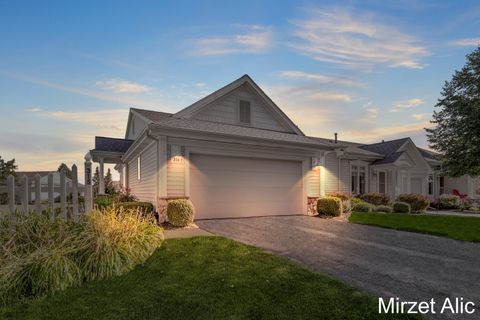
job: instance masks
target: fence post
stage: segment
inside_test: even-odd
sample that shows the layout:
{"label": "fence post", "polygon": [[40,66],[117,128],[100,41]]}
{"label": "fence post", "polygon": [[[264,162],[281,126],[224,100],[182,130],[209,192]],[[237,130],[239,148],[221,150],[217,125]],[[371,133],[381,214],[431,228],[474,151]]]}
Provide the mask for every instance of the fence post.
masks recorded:
{"label": "fence post", "polygon": [[41,213],[42,212],[41,195],[41,183],[40,185],[41,178],[39,174],[37,173],[35,177],[35,204],[37,213]]}
{"label": "fence post", "polygon": [[77,221],[78,219],[79,208],[78,197],[78,173],[77,166],[74,164],[72,167],[72,215],[73,221]]}
{"label": "fence post", "polygon": [[85,213],[87,213],[93,209],[92,178],[92,165],[90,152],[85,155],[84,171],[85,169],[85,196],[84,194],[85,202]]}
{"label": "fence post", "polygon": [[61,214],[66,221],[67,219],[66,200],[66,181],[65,172],[66,171],[62,170],[60,172],[60,194],[61,210]]}
{"label": "fence post", "polygon": [[25,174],[22,179],[23,181],[23,186],[24,188],[22,198],[22,210],[24,215],[27,215],[29,212],[29,191],[28,178]]}
{"label": "fence post", "polygon": [[12,217],[15,211],[15,179],[13,175],[9,175],[7,178],[8,198],[8,209],[11,217]]}
{"label": "fence post", "polygon": [[55,216],[54,199],[54,177],[52,172],[51,171],[48,175],[48,208],[51,214],[51,220],[53,220]]}

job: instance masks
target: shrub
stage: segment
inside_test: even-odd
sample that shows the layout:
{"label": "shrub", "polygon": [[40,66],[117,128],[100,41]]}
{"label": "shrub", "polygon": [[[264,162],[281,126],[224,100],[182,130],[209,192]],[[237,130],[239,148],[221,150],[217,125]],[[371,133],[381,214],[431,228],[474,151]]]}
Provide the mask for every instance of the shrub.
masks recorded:
{"label": "shrub", "polygon": [[411,208],[411,212],[420,212],[426,210],[429,205],[430,201],[425,197],[419,194],[403,194],[399,196],[398,195],[397,201],[401,202],[405,202],[409,204]]}
{"label": "shrub", "polygon": [[362,200],[357,197],[353,197],[352,199],[351,197],[351,202],[352,206],[353,206],[358,203],[366,203],[366,202]]}
{"label": "shrub", "polygon": [[437,203],[438,209],[459,209],[461,204],[461,200],[458,196],[446,194],[443,194],[439,196]]}
{"label": "shrub", "polygon": [[365,193],[367,194],[362,194],[357,197],[368,203],[375,205],[387,205],[390,203],[390,199],[388,195],[381,193]]}
{"label": "shrub", "polygon": [[318,198],[317,205],[317,211],[320,215],[331,216],[340,216],[343,210],[343,206],[342,201],[341,199],[336,197],[327,196],[319,199]]}
{"label": "shrub", "polygon": [[117,193],[115,198],[115,202],[137,202],[138,200],[138,199],[135,195],[131,194],[131,189],[127,188],[123,188]]}
{"label": "shrub", "polygon": [[379,205],[375,207],[375,212],[393,213],[391,212],[393,212],[393,208],[390,206],[383,205]]}
{"label": "shrub", "polygon": [[140,202],[134,201],[136,202],[121,202],[116,204],[115,206],[126,210],[131,209],[137,209],[144,213],[152,213],[154,210],[153,204],[152,204],[148,202]]}
{"label": "shrub", "polygon": [[179,227],[183,227],[188,225],[193,222],[194,216],[194,209],[193,205],[189,200],[183,199],[179,199],[177,200],[173,200],[168,202],[167,209],[167,217],[169,222],[174,226]]}
{"label": "shrub", "polygon": [[351,195],[347,193],[339,192],[332,192],[327,194],[327,196],[331,197],[335,197],[341,199],[343,208],[342,211],[343,213],[347,213],[351,212],[351,203],[350,198],[351,200]]}
{"label": "shrub", "polygon": [[393,211],[396,213],[407,213],[407,214],[411,212],[411,208],[409,203],[403,202],[395,202],[393,205]]}
{"label": "shrub", "polygon": [[2,218],[2,226],[14,228],[15,232],[2,234],[0,246],[0,304],[5,305],[26,297],[36,297],[72,286],[78,285],[87,280],[104,278],[124,273],[132,269],[136,264],[143,263],[163,241],[162,230],[152,218],[146,217],[136,210],[128,210],[110,207],[106,210],[94,210],[86,216],[82,216],[78,223],[56,218],[52,221],[48,215],[33,213],[26,215],[17,214],[11,225]]}
{"label": "shrub", "polygon": [[370,204],[365,202],[358,202],[352,205],[352,211],[357,212],[372,212],[373,210],[373,205]]}
{"label": "shrub", "polygon": [[98,209],[104,209],[111,206],[113,204],[113,200],[110,196],[104,195],[100,196],[97,196],[94,201],[94,202]]}

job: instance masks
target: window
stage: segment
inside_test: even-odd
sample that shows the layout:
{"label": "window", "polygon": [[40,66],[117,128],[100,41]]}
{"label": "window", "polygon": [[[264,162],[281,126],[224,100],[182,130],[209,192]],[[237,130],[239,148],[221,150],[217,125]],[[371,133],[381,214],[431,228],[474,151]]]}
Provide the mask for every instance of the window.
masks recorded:
{"label": "window", "polygon": [[351,190],[352,194],[364,194],[366,191],[366,166],[361,166],[353,165],[351,168]]}
{"label": "window", "polygon": [[439,181],[439,191],[440,195],[445,193],[445,180],[443,176],[440,176]]}
{"label": "window", "polygon": [[140,155],[137,159],[137,180],[140,180],[141,178],[141,162]]}
{"label": "window", "polygon": [[384,171],[380,171],[378,174],[378,189],[379,193],[381,193],[385,194],[386,192],[386,174]]}
{"label": "window", "polygon": [[240,123],[249,124],[251,123],[251,117],[250,102],[248,101],[240,100],[239,111],[239,121]]}
{"label": "window", "polygon": [[433,195],[433,176],[429,175],[428,178],[428,195]]}

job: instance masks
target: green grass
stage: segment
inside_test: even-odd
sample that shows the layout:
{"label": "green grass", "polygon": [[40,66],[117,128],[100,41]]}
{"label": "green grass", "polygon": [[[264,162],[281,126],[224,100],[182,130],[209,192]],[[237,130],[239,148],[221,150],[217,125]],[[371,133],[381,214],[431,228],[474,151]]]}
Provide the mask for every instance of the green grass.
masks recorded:
{"label": "green grass", "polygon": [[405,319],[413,317],[377,315],[377,302],[375,298],[332,279],[310,271],[296,264],[258,249],[219,237],[198,237],[189,239],[174,239],[165,241],[163,246],[144,264],[125,275],[105,280],[88,283],[80,287],[70,289],[36,300],[19,304],[0,310],[0,319],[206,319]]}
{"label": "green grass", "polygon": [[476,242],[480,242],[480,218],[473,217],[420,215],[418,214],[406,214],[360,213],[352,213],[349,219],[350,222],[355,223],[372,225],[387,228],[442,236],[458,240]]}

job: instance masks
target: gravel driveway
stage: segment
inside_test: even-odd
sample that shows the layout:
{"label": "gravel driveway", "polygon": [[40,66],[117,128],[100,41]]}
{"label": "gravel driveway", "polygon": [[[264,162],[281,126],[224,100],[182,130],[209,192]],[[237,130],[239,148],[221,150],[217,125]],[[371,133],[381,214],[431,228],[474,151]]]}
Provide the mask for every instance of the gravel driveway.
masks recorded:
{"label": "gravel driveway", "polygon": [[473,315],[438,315],[441,306],[437,306],[437,315],[431,318],[464,319],[480,319],[480,244],[469,243],[433,236],[392,230],[306,216],[286,216],[284,217],[263,217],[236,219],[206,220],[195,222],[202,228],[210,232],[231,238],[244,243],[256,246],[297,261],[316,271],[330,275],[351,285],[368,291],[374,295],[386,298],[397,297],[409,301],[428,301],[433,298],[441,305],[446,297],[463,297],[474,302],[477,308]]}

